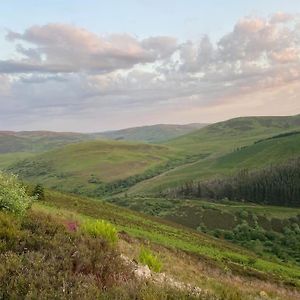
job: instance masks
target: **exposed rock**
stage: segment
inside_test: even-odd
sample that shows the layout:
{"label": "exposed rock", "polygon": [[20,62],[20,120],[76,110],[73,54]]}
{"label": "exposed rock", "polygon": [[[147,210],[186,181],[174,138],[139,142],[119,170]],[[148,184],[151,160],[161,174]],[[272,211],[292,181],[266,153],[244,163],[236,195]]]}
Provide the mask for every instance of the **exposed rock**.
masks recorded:
{"label": "exposed rock", "polygon": [[151,271],[148,266],[141,265],[140,266],[136,260],[131,260],[126,256],[122,254],[121,253],[121,257],[127,265],[131,267],[135,276],[139,279],[143,279],[150,280],[158,284],[165,285],[181,290],[185,290],[189,292],[191,296],[199,296],[207,293],[204,291],[201,288],[187,284],[184,283],[176,280],[170,276],[164,273],[156,273]]}

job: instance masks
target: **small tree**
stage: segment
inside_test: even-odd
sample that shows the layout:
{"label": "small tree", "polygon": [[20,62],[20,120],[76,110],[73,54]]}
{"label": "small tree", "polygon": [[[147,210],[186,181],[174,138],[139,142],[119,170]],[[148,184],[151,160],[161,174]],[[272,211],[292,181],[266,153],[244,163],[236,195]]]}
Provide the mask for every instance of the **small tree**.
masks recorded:
{"label": "small tree", "polygon": [[27,195],[25,187],[18,181],[17,176],[13,175],[8,175],[0,172],[0,211],[10,212],[19,215],[23,215],[30,206],[34,198]]}
{"label": "small tree", "polygon": [[37,184],[34,189],[32,193],[32,195],[36,197],[39,200],[44,200],[45,197],[44,193],[44,189],[42,185],[41,184]]}

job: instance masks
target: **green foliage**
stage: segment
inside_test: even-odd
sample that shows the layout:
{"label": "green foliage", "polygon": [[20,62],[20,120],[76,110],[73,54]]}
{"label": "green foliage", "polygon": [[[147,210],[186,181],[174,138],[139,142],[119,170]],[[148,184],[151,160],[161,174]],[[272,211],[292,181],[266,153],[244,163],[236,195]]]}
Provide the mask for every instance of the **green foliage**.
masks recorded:
{"label": "green foliage", "polygon": [[231,176],[199,182],[187,182],[182,186],[173,190],[171,194],[178,196],[201,198],[208,198],[220,200],[225,197],[235,201],[247,201],[274,205],[291,206],[300,206],[300,157],[274,166],[270,166],[262,169],[251,171],[246,170],[241,170],[237,175]]}
{"label": "green foliage", "polygon": [[34,198],[27,195],[25,187],[20,183],[15,175],[8,175],[0,172],[0,210],[2,211],[9,212],[13,213],[17,215],[24,215],[27,210],[31,204]]}
{"label": "green foliage", "polygon": [[82,231],[95,238],[100,237],[106,241],[108,243],[113,246],[117,243],[118,239],[118,234],[117,230],[113,225],[106,221],[102,220],[86,220],[81,226]]}
{"label": "green foliage", "polygon": [[43,186],[41,184],[37,184],[34,188],[33,193],[32,191],[32,195],[36,197],[39,200],[44,200],[45,197],[44,190]]}
{"label": "green foliage", "polygon": [[150,269],[151,270],[155,272],[160,272],[162,267],[162,263],[158,256],[152,253],[152,252],[150,249],[146,248],[143,247],[140,251],[139,256],[139,260],[142,264],[147,265]]}

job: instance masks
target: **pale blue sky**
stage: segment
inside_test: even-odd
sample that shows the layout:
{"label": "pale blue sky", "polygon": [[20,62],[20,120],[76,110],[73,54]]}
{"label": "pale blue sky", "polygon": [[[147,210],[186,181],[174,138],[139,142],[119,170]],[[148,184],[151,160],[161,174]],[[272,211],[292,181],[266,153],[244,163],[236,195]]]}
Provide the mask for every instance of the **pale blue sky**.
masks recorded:
{"label": "pale blue sky", "polygon": [[282,11],[291,13],[300,12],[300,4],[298,0],[254,0],[250,1],[230,0],[212,0],[208,1],[194,0],[114,0],[107,1],[93,0],[77,0],[10,0],[0,2],[1,18],[0,22],[1,28],[9,28],[19,32],[35,24],[42,25],[51,22],[68,23],[83,27],[95,32],[127,32],[143,37],[151,35],[171,35],[184,39],[204,34],[220,35],[230,30],[238,19],[250,15],[267,16],[278,11]]}

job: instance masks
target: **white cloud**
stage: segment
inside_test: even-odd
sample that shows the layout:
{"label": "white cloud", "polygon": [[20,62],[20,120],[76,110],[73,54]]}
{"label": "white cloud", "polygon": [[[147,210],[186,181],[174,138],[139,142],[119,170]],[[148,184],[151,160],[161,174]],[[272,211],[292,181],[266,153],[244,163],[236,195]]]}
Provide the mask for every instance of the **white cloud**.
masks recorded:
{"label": "white cloud", "polygon": [[0,61],[0,72],[12,73],[44,72],[71,72],[90,71],[103,73],[118,69],[125,69],[130,68],[139,63],[153,62],[168,55],[172,54],[176,48],[176,39],[169,37],[155,37],[146,39],[141,41],[128,34],[115,34],[104,36],[100,36],[84,29],[64,24],[50,24],[43,26],[34,26],[28,29],[23,33],[19,33],[10,31],[6,36],[9,41],[25,42],[34,45],[26,48],[23,44],[18,44],[16,50],[25,57],[17,61]]}

